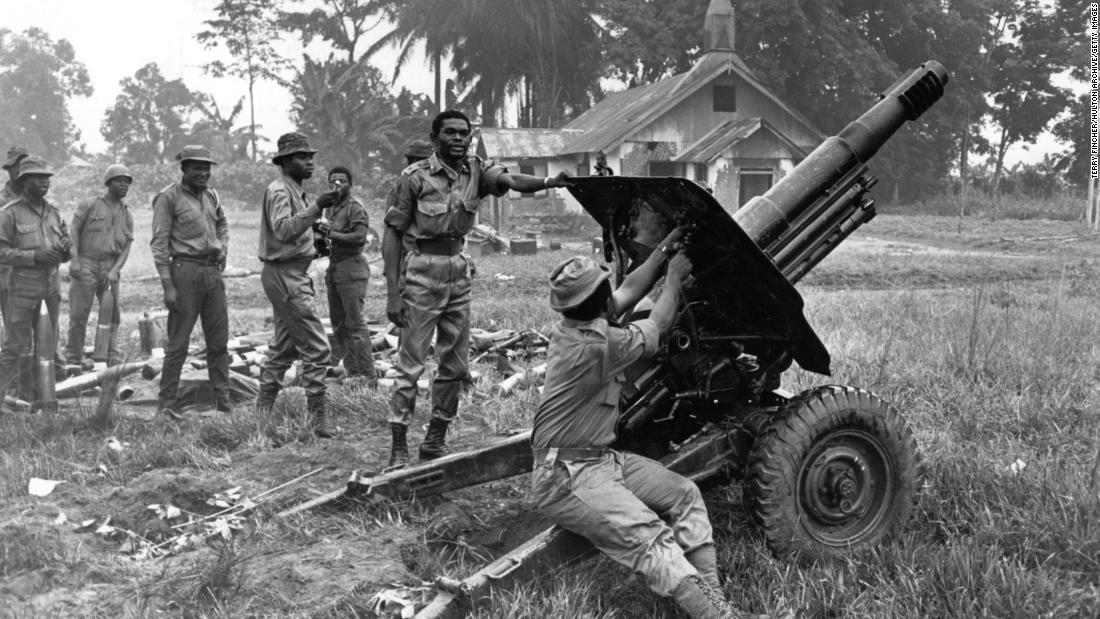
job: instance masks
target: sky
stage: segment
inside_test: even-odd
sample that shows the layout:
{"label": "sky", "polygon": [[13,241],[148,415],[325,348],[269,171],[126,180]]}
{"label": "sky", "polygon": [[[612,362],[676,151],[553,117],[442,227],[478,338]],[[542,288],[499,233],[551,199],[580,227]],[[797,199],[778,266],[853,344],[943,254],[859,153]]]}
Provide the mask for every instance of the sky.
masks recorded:
{"label": "sky", "polygon": [[[74,46],[77,59],[86,65],[94,90],[92,97],[70,99],[70,112],[89,152],[106,152],[106,145],[99,131],[106,109],[112,105],[118,93],[120,79],[131,76],[146,63],[155,62],[167,79],[181,78],[190,90],[211,93],[225,114],[248,89],[244,80],[228,77],[217,79],[203,74],[202,65],[214,59],[229,59],[223,50],[205,50],[194,35],[204,29],[203,21],[214,17],[213,10],[220,0],[0,0],[0,26],[19,31],[34,25],[48,32],[53,39],[67,39]],[[273,143],[278,135],[294,129],[289,117],[291,98],[286,90],[274,84],[261,82],[256,90],[256,113],[259,132]],[[410,58],[394,87],[431,95],[434,82],[428,64],[421,53]],[[1033,146],[1013,146],[1006,157],[1007,164],[1040,161],[1044,154],[1065,149],[1047,133]],[[377,55],[374,62],[387,78],[392,77],[395,51],[387,48]],[[299,41],[292,39],[281,42],[279,48],[287,57],[300,59],[302,49]],[[316,45],[309,51],[320,52]]]}
{"label": "sky", "polygon": [[[228,77],[216,79],[204,74],[202,66],[213,59],[229,59],[223,48],[207,51],[195,38],[195,34],[205,29],[203,22],[214,17],[213,10],[220,0],[0,0],[0,26],[20,32],[33,25],[49,33],[54,40],[67,39],[74,46],[77,59],[86,65],[95,92],[91,97],[71,99],[69,105],[74,122],[81,133],[81,140],[91,152],[106,152],[106,144],[99,131],[106,109],[112,105],[120,89],[119,82],[150,62],[155,62],[167,80],[181,78],[189,89],[211,94],[226,114],[247,91],[245,80]],[[293,130],[290,115],[291,97],[285,89],[270,83],[259,83],[256,93],[256,114],[261,133],[273,143],[279,134]],[[430,95],[434,86],[432,74],[421,54],[410,59],[395,86]],[[387,49],[378,54],[376,64],[388,79],[392,77],[395,51]],[[286,55],[300,60],[302,49],[299,40],[289,39],[280,43],[279,49]]]}

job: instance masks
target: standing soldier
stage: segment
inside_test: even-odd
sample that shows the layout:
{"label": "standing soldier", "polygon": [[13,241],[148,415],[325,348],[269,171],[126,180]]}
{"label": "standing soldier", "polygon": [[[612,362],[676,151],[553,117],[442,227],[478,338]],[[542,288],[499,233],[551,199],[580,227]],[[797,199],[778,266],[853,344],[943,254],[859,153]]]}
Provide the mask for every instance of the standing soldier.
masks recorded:
{"label": "standing soldier", "polygon": [[[17,179],[19,168],[19,164],[28,154],[25,148],[14,146],[7,151],[7,158],[2,167],[7,171],[9,178],[0,192],[0,207],[15,201],[21,197],[21,189]],[[9,265],[0,265],[0,314],[3,318],[5,328],[7,328],[6,318],[7,314],[8,281],[11,270]]]}
{"label": "standing soldier", "polygon": [[320,221],[324,209],[347,198],[347,188],[322,194],[312,204],[307,201],[301,183],[312,176],[314,168],[313,157],[316,151],[310,148],[306,137],[299,133],[287,133],[278,138],[278,151],[271,161],[281,168],[281,176],[266,188],[263,200],[258,256],[263,263],[261,282],[272,305],[275,327],[275,335],[261,373],[256,408],[261,415],[269,413],[281,388],[284,375],[297,358],[302,362],[300,377],[306,393],[310,422],[316,435],[325,438],[334,437],[335,429],[326,415],[326,386],[323,381],[329,361],[330,347],[322,324],[314,309],[314,284],[307,270],[317,253],[313,228],[323,235],[328,232],[328,225]]}
{"label": "standing soldier", "polygon": [[155,196],[153,203],[153,221],[150,245],[164,293],[164,302],[169,311],[167,328],[168,336],[158,398],[158,412],[174,419],[183,419],[178,411],[177,393],[181,370],[187,355],[190,335],[196,322],[200,318],[205,341],[208,375],[215,397],[215,407],[222,412],[231,412],[229,397],[228,320],[225,288],[222,276],[228,249],[228,224],[216,192],[208,187],[212,165],[216,165],[205,146],[187,145],[176,157],[181,169],[181,181],[168,186]]}
{"label": "standing soldier", "polygon": [[115,300],[111,324],[111,331],[108,364],[113,365],[121,361],[116,340],[120,321],[119,298],[119,278],[121,270],[128,258],[133,238],[133,217],[124,201],[133,180],[125,166],[116,164],[108,167],[104,181],[107,188],[105,195],[79,205],[71,224],[73,262],[70,266],[70,324],[66,360],[69,365],[81,365],[88,317],[96,297],[102,305],[104,293],[110,288]]}
{"label": "standing soldier", "polygon": [[474,226],[481,199],[487,195],[501,196],[509,189],[524,192],[567,186],[567,172],[546,179],[525,175],[510,175],[504,167],[468,154],[471,135],[470,120],[460,111],[447,110],[434,117],[430,136],[435,149],[431,157],[408,166],[402,173],[384,219],[383,253],[388,292],[387,317],[401,328],[398,368],[399,374],[392,398],[390,420],[392,439],[390,466],[403,465],[409,461],[406,436],[415,408],[417,381],[423,372],[429,346],[435,333],[439,365],[431,388],[432,408],[428,431],[419,450],[420,460],[430,460],[446,455],[445,437],[449,423],[456,417],[461,388],[468,378],[470,287],[470,262],[463,252],[464,236]]}
{"label": "standing soldier", "polygon": [[[325,279],[330,317],[334,334],[332,361],[333,366],[342,358],[348,377],[363,377],[371,387],[377,384],[371,353],[370,336],[363,314],[369,276],[369,266],[363,254],[369,225],[369,217],[363,205],[348,193],[346,198],[330,208],[328,237],[331,242],[330,262]],[[352,175],[348,167],[338,166],[331,169],[328,175],[330,190],[341,191],[352,186]]]}
{"label": "standing soldier", "polygon": [[[71,244],[66,226],[58,209],[44,199],[50,188],[50,178],[53,174],[44,159],[36,156],[26,156],[20,161],[16,177],[22,192],[20,198],[0,208],[0,263],[11,267],[7,305],[7,323],[0,358],[0,383],[6,386],[16,377],[20,355],[30,348],[41,303],[45,303],[54,331],[52,340],[56,342],[60,298],[58,265],[69,260]],[[57,351],[40,351],[41,356],[55,356]]]}

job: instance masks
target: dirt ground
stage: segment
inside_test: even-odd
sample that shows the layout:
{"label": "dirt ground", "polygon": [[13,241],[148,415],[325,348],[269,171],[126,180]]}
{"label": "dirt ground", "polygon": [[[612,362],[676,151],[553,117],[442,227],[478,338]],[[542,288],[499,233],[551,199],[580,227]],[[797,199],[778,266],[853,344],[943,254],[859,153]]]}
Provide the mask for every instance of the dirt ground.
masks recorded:
{"label": "dirt ground", "polygon": [[[52,462],[46,453],[39,476],[64,481],[45,497],[16,495],[0,504],[0,616],[292,615],[327,616],[370,615],[370,596],[384,588],[407,587],[409,596],[429,596],[428,582],[447,566],[477,566],[512,548],[546,525],[526,508],[523,476],[438,498],[405,504],[374,502],[339,504],[279,520],[274,513],[343,486],[352,470],[369,473],[380,471],[387,455],[386,395],[334,386],[343,433],[336,440],[315,440],[299,429],[251,428],[207,414],[189,416],[186,430],[173,429],[144,409],[120,404],[115,429],[126,443],[119,452],[96,445],[73,448],[74,461]],[[883,228],[868,226],[846,242],[803,282],[803,288],[942,286],[952,287],[1003,279],[1027,279],[1066,269],[1095,271],[1096,237],[1065,232],[1023,231],[1011,237],[976,239],[911,232],[896,218]],[[162,556],[142,555],[143,547],[169,542],[182,531],[208,532],[203,526],[175,526],[219,512],[218,496],[240,487],[228,505],[240,505],[243,497],[253,498],[259,505],[231,523],[234,528]],[[501,401],[464,395],[462,420],[454,432],[453,450],[479,446],[498,438],[489,409]],[[156,300],[155,282],[126,284],[144,306]],[[170,519],[149,506],[177,507],[183,515]],[[309,478],[263,497],[264,492],[313,471]],[[541,298],[542,291],[521,280],[516,288]],[[233,281],[229,293],[238,295],[250,285]],[[86,440],[103,435],[80,431],[74,440]],[[417,444],[423,429],[414,427],[410,443]],[[174,431],[185,445],[173,447]],[[159,442],[143,446],[142,441],[155,436]],[[294,413],[284,413],[292,427]]]}

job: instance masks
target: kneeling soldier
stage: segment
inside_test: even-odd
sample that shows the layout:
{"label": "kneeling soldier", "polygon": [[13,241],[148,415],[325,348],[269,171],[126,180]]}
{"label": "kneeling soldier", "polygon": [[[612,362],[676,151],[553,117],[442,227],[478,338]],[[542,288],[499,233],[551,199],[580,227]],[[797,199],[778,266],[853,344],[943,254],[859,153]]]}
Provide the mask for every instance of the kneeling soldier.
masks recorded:
{"label": "kneeling soldier", "polygon": [[69,365],[82,365],[87,321],[96,297],[102,305],[104,293],[110,288],[115,300],[110,321],[110,338],[108,364],[113,366],[122,360],[117,347],[117,330],[120,323],[119,294],[120,271],[128,258],[133,238],[133,217],[124,201],[133,180],[125,166],[117,164],[108,167],[105,177],[106,195],[80,204],[73,218],[71,229],[73,261],[70,266],[70,324],[66,356]]}
{"label": "kneeling soldier", "polygon": [[[532,498],[541,512],[566,529],[583,536],[608,557],[638,573],[656,594],[673,597],[692,617],[725,617],[733,614],[720,590],[711,525],[699,490],[693,482],[640,455],[610,449],[619,415],[619,398],[624,371],[635,362],[653,357],[674,323],[683,279],[690,275],[691,263],[673,248],[682,233],[677,229],[613,293],[609,280],[609,270],[587,257],[573,258],[556,267],[551,276],[551,307],[563,314],[563,321],[552,330],[544,390],[534,421],[532,441],[535,467],[532,479]],[[609,321],[629,311],[655,283],[666,257],[672,253],[665,286],[649,317],[620,327]],[[659,515],[666,515],[672,523],[667,525]]]}

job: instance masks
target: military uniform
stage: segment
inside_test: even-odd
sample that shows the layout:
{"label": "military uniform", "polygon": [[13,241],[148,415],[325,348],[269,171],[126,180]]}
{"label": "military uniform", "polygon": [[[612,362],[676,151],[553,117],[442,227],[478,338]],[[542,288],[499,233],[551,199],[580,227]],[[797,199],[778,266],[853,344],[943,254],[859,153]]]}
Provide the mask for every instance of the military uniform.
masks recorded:
{"label": "military uniform", "polygon": [[[342,359],[348,375],[375,378],[370,345],[370,336],[363,313],[369,278],[369,266],[363,252],[366,243],[350,244],[332,239],[330,260],[325,279],[329,311],[334,335],[334,344],[332,352],[332,364]],[[358,226],[369,227],[369,217],[363,205],[356,199],[350,197],[342,203],[331,208],[330,220],[331,230],[341,232],[353,232]]]}
{"label": "military uniform", "polygon": [[260,397],[272,403],[282,386],[284,375],[296,359],[301,359],[300,379],[308,397],[324,399],[326,392],[324,379],[330,356],[330,347],[322,324],[314,309],[315,289],[308,269],[316,254],[312,226],[314,219],[305,213],[308,207],[304,191],[297,181],[285,175],[269,184],[265,191],[261,215],[259,258],[263,263],[261,282],[273,309],[275,334],[260,376]]}
{"label": "military uniform", "polygon": [[122,201],[116,207],[104,196],[80,204],[73,218],[71,232],[77,239],[77,255],[70,267],[70,272],[78,268],[81,276],[71,278],[69,299],[70,305],[70,323],[66,356],[66,361],[71,364],[78,364],[82,362],[87,323],[95,298],[102,302],[104,292],[113,284],[116,301],[111,319],[112,332],[108,361],[112,364],[121,361],[121,355],[117,347],[117,330],[120,323],[120,289],[117,281],[113,282],[109,279],[108,274],[121,256],[129,247],[133,239],[133,218],[126,204]]}
{"label": "military uniform", "polygon": [[[67,261],[68,231],[58,209],[44,199],[40,206],[34,206],[25,198],[20,198],[0,208],[0,263],[11,266],[6,319],[7,325],[0,357],[0,381],[9,384],[17,374],[20,355],[31,349],[40,303],[45,303],[54,329],[52,341],[56,341],[60,299],[58,263],[35,261],[36,250],[57,250],[61,262]],[[29,157],[21,163],[21,171],[26,169],[33,158]],[[45,170],[45,163],[41,162],[41,171],[29,172],[53,174]]]}
{"label": "military uniform", "polygon": [[225,287],[221,272],[224,265],[222,261],[228,248],[228,223],[217,195],[212,189],[204,189],[197,195],[180,183],[175,183],[163,189],[154,197],[151,247],[155,265],[162,280],[170,279],[178,294],[177,310],[169,310],[167,327],[168,337],[159,390],[159,406],[166,411],[176,411],[177,393],[182,366],[187,357],[190,335],[196,323],[200,318],[206,346],[207,371],[218,409],[229,411],[228,314]]}
{"label": "military uniform", "polygon": [[410,425],[414,413],[418,379],[424,371],[427,353],[434,332],[439,364],[432,386],[432,418],[448,422],[456,416],[459,396],[464,382],[468,380],[469,314],[470,306],[470,259],[462,252],[465,234],[474,226],[481,199],[488,195],[504,195],[497,185],[498,176],[508,171],[504,167],[473,156],[466,157],[460,170],[452,170],[433,153],[429,158],[410,165],[402,172],[385,217],[385,224],[402,235],[404,255],[401,267],[399,288],[406,310],[407,322],[401,333],[397,368],[399,373],[391,401],[390,423]]}
{"label": "military uniform", "polygon": [[[6,318],[7,314],[6,310],[8,293],[8,282],[11,271],[10,265],[4,264],[0,266],[0,316],[3,316],[5,330],[7,326]],[[12,181],[9,180],[0,191],[0,208],[17,200],[21,197],[13,186]]]}

